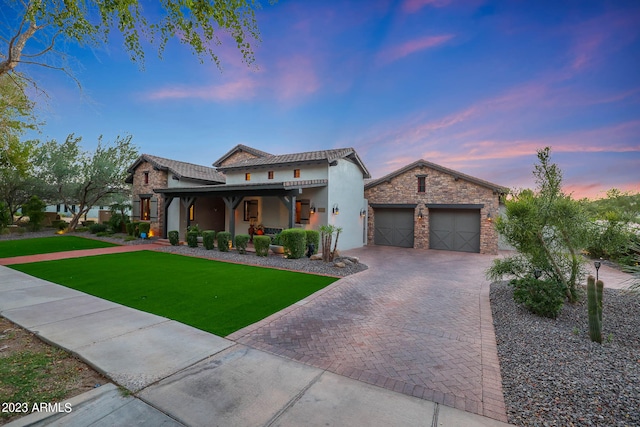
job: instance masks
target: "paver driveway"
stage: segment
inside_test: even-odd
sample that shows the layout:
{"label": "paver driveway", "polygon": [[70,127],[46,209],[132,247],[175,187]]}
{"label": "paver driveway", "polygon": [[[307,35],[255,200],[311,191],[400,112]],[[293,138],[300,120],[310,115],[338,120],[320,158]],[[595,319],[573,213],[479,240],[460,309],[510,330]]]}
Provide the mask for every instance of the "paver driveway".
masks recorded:
{"label": "paver driveway", "polygon": [[495,338],[489,303],[489,284],[484,278],[484,271],[495,257],[486,255],[377,246],[349,251],[349,255],[357,256],[370,267],[367,271],[342,279],[309,300],[233,334],[229,338],[252,347],[287,357],[355,379],[471,412],[506,421]]}

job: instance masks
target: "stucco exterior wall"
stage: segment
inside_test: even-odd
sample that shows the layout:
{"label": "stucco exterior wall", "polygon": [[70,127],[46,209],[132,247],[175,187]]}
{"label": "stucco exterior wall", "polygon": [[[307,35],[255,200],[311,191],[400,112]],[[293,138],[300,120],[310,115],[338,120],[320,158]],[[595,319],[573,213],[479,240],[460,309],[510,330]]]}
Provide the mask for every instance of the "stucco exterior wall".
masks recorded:
{"label": "stucco exterior wall", "polygon": [[[246,184],[286,182],[300,180],[328,179],[328,174],[327,170],[328,164],[324,164],[299,166],[295,165],[290,166],[266,167],[255,168],[238,171],[226,171],[226,184]],[[300,177],[295,179],[294,175],[294,169],[300,169]],[[268,179],[268,171],[274,171],[274,179]],[[251,173],[250,181],[245,180],[245,175],[247,172]]]}
{"label": "stucco exterior wall", "polygon": [[[342,228],[338,243],[338,249],[343,250],[364,246],[363,231],[365,227],[366,216],[361,218],[360,211],[366,208],[364,193],[364,181],[362,171],[355,163],[345,159],[340,159],[335,166],[329,166],[328,175],[329,182],[326,215],[327,223]],[[340,213],[336,215],[331,212],[336,204]]]}
{"label": "stucco exterior wall", "polygon": [[[498,235],[495,230],[493,222],[488,220],[488,212],[495,219],[499,213],[499,195],[494,193],[492,189],[465,180],[461,178],[456,180],[454,176],[425,166],[419,166],[393,178],[388,182],[383,182],[364,191],[369,204],[416,204],[414,215],[414,248],[429,249],[429,210],[424,204],[481,204],[485,206],[480,210],[480,253],[497,254],[498,248]],[[373,245],[374,239],[375,212],[373,208],[368,207],[368,243]],[[418,179],[416,175],[426,175],[426,192],[418,193]],[[423,213],[423,220],[417,218],[421,208]]]}

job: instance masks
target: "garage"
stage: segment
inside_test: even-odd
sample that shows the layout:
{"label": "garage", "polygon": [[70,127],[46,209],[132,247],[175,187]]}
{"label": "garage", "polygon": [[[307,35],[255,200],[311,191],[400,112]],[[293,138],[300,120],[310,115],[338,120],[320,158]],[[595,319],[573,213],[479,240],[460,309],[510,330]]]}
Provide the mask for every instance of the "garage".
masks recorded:
{"label": "garage", "polygon": [[429,247],[432,249],[478,253],[480,250],[480,209],[429,209]]}
{"label": "garage", "polygon": [[410,208],[375,208],[374,243],[378,245],[393,246],[414,248],[414,207]]}

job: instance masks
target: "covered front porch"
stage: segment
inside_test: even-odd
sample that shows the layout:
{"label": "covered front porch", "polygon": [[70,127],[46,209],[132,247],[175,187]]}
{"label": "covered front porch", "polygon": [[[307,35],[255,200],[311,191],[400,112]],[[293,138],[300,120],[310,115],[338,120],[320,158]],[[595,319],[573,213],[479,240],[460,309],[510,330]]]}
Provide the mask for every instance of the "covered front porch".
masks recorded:
{"label": "covered front porch", "polygon": [[305,228],[314,228],[321,225],[321,220],[315,212],[315,204],[326,205],[327,193],[326,195],[327,179],[290,182],[245,184],[166,188],[153,190],[164,198],[163,232],[165,239],[169,230],[177,229],[182,235],[190,225],[198,223],[202,229],[228,230],[235,238],[235,234],[248,234],[249,225],[263,224],[265,227],[275,229],[292,228],[297,226]]}

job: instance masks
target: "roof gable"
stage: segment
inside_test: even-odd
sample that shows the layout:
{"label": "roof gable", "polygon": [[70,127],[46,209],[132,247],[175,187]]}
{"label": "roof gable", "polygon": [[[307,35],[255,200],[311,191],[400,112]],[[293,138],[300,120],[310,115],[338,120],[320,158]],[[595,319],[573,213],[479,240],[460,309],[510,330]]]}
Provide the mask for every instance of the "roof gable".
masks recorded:
{"label": "roof gable", "polygon": [[420,159],[382,177],[365,183],[365,190],[376,186],[382,183],[387,182],[396,177],[415,168],[421,167],[425,167],[439,171],[450,175],[457,179],[461,179],[492,190],[497,193],[503,194],[508,192],[507,188],[460,172]]}
{"label": "roof gable", "polygon": [[[226,179],[223,174],[216,171],[216,169],[210,167],[183,162],[164,158],[147,154],[142,154],[128,170],[131,178],[138,166],[145,161],[153,165],[155,169],[168,171],[172,173],[179,179],[189,179],[214,184],[225,183]],[[130,182],[129,177],[126,182]]]}
{"label": "roof gable", "polygon": [[361,168],[364,178],[370,178],[369,172],[353,148],[341,148],[335,149],[325,150],[277,155],[271,155],[247,159],[229,165],[217,167],[220,171],[225,171],[250,168],[254,167],[291,165],[306,163],[326,163],[331,164],[339,159],[347,159],[353,162]]}
{"label": "roof gable", "polygon": [[254,157],[258,158],[271,156],[271,154],[242,144],[238,144],[226,153],[213,164],[214,167],[219,168],[228,160],[234,156],[240,153],[247,153]]}

